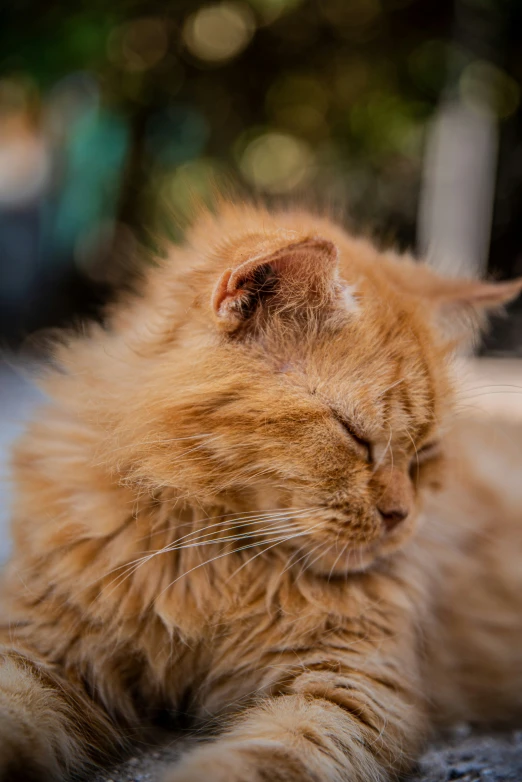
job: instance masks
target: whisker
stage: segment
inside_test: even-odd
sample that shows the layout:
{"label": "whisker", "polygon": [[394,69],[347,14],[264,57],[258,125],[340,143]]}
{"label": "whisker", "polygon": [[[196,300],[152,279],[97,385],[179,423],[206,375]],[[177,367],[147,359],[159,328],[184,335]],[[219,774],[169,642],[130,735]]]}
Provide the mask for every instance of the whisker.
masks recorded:
{"label": "whisker", "polygon": [[333,564],[330,570],[327,581],[328,580],[329,582],[331,578],[334,570],[337,563],[342,557],[346,552],[349,542],[347,541],[344,545],[336,559]]}
{"label": "whisker", "polygon": [[389,428],[390,432],[388,440],[384,451],[379,460],[375,464],[373,468],[374,472],[381,466],[391,445],[393,433],[393,430],[390,423]]}
{"label": "whisker", "polygon": [[465,400],[479,398],[485,396],[489,396],[497,394],[508,395],[513,395],[518,396],[522,394],[522,388],[517,390],[497,390],[487,391],[483,393],[468,394],[464,395],[464,394],[460,395],[460,398]]}
{"label": "whisker", "polygon": [[390,385],[381,392],[378,394],[376,398],[379,399],[383,396],[389,391],[400,384],[405,381],[404,377],[397,380]]}
{"label": "whisker", "polygon": [[[197,565],[179,576],[170,583],[160,594],[160,596],[168,589],[170,588],[181,579],[198,569],[232,553],[232,550],[218,555],[204,562]],[[278,543],[283,542],[287,542],[295,537],[304,536],[309,533],[301,531],[293,535],[280,538],[276,538],[271,541],[265,541],[265,543],[269,543],[273,542]],[[233,550],[237,552],[248,549],[259,545],[258,541]]]}
{"label": "whisker", "polygon": [[[171,544],[151,553],[113,569],[111,572],[115,572],[118,570],[123,570],[111,584],[116,582],[120,579],[119,586],[129,577],[135,573],[140,567],[157,556],[163,553],[173,552],[191,548],[195,548],[207,545],[213,545],[221,543],[230,543],[253,537],[251,531],[231,536],[225,536],[203,540],[209,535],[182,543]],[[277,532],[281,534],[286,532],[295,530],[295,526],[287,524],[283,519],[278,525],[274,524],[270,527],[256,531],[255,536],[261,536]],[[214,533],[207,533],[211,535]]]}
{"label": "whisker", "polygon": [[[301,553],[299,549],[296,549],[289,559],[288,563],[284,569],[281,573],[281,577],[292,567],[309,555],[309,552],[305,552],[295,561],[293,561],[295,556],[300,553]],[[320,542],[317,546],[322,545]],[[313,550],[317,550],[315,546]]]}
{"label": "whisker", "polygon": [[522,390],[522,386],[517,384],[508,383],[502,384],[504,383],[494,383],[490,384],[485,384],[477,386],[465,386],[464,389],[467,390],[476,391],[485,389],[490,388],[512,388]]}
{"label": "whisker", "polygon": [[[179,442],[201,438],[216,436],[211,433],[203,433],[201,434],[189,435],[177,438],[158,438],[154,440],[146,440],[141,442],[140,445],[145,446],[167,443],[175,442]],[[129,446],[127,445],[123,445],[110,450],[108,453],[112,454],[120,450],[123,450]]]}
{"label": "whisker", "polygon": [[[238,573],[248,564],[263,553],[274,547],[278,543],[275,543],[262,551],[250,558],[237,569],[227,581],[227,583],[234,576]],[[307,530],[302,533],[307,535],[319,526],[320,526],[322,522],[318,523]]]}
{"label": "whisker", "polygon": [[[296,582],[303,575],[305,571],[311,567],[320,557],[324,555],[333,544],[327,542],[323,542],[312,549],[307,555],[304,562],[299,571],[296,577]],[[319,554],[312,562],[308,562],[309,557],[317,551],[320,548]]]}
{"label": "whisker", "polygon": [[[151,557],[169,550],[182,541],[189,539],[195,535],[199,535],[198,539],[214,534],[214,532],[210,533],[200,534],[207,530],[217,527],[219,527],[226,532],[230,528],[251,525],[253,526],[267,522],[275,523],[278,519],[283,522],[288,520],[300,518],[318,508],[311,508],[289,513],[283,512],[269,516],[264,515],[246,519],[219,522],[193,531],[173,541],[162,548],[150,553],[144,556]],[[135,562],[140,561],[140,558],[133,561]],[[125,565],[134,564],[130,562]],[[162,531],[158,531],[158,534]]]}
{"label": "whisker", "polygon": [[[115,568],[110,572],[123,571],[116,578],[107,585],[104,589],[114,584],[115,588],[122,585],[125,580],[131,576],[144,564],[160,554],[196,546],[232,542],[236,540],[240,540],[262,534],[270,534],[278,531],[282,533],[296,528],[292,526],[282,526],[292,524],[292,518],[297,519],[315,510],[311,507],[292,514],[285,513],[277,514],[283,517],[279,519],[267,518],[254,520],[248,519],[246,524],[264,524],[268,521],[272,527],[266,527],[264,533],[262,529],[254,532],[245,532],[240,535],[230,536],[225,535],[213,540],[203,540],[216,533],[209,533],[190,539],[192,535],[197,535],[200,530],[195,530],[157,550],[149,553],[130,562],[125,563]],[[221,525],[209,525],[206,529]],[[245,525],[245,521],[241,519],[241,526]],[[225,521],[219,524],[226,524]]]}
{"label": "whisker", "polygon": [[[221,538],[193,544],[186,544],[170,550],[175,551],[180,551],[184,549],[193,549],[205,546],[223,544],[227,545],[247,539],[251,539],[251,535],[244,535],[230,538]],[[120,574],[102,589],[102,593],[111,586],[115,588],[121,587],[128,579],[132,577],[145,562],[141,562],[127,569]],[[266,535],[272,535],[276,534],[282,536],[290,532],[295,532],[295,528],[289,526],[279,529],[273,528],[260,534],[261,539],[252,545],[260,545],[264,542],[261,538]],[[231,549],[229,553],[233,552],[240,549]]]}
{"label": "whisker", "polygon": [[417,478],[418,478],[420,466],[418,452],[416,445],[411,435],[409,430],[406,427],[406,433],[412,443],[415,452],[416,464],[416,470]]}
{"label": "whisker", "polygon": [[[269,521],[289,518],[291,516],[300,517],[298,516],[317,510],[314,508],[308,509],[301,509],[293,511],[283,511],[271,514],[258,514],[254,516],[245,516],[239,519],[228,519],[208,525],[194,529],[189,533],[166,545],[172,545],[192,536],[201,534],[210,529],[217,528],[225,529],[250,525],[254,526]],[[138,538],[139,541],[154,535],[164,534],[171,530],[189,526],[192,527],[200,520],[192,520],[157,530],[157,531]],[[225,514],[221,517],[212,517],[215,518],[223,518],[229,514]]]}

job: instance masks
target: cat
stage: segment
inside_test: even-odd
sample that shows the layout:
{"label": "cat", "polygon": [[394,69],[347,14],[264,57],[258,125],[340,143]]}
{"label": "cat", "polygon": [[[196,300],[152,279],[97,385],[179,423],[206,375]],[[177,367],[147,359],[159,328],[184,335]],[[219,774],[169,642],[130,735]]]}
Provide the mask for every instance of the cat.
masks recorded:
{"label": "cat", "polygon": [[196,742],[166,774],[170,782],[385,782],[408,771],[433,727],[454,720],[516,719],[522,707],[522,528],[515,425],[504,432],[465,418],[454,356],[487,316],[520,293],[522,280],[497,283],[441,278],[428,266],[351,236],[329,219],[296,209],[277,210],[223,201],[215,211],[199,213],[184,243],[147,271],[139,292],[115,304],[104,326],[94,324],[57,344],[54,365],[43,381],[49,400],[14,448],[13,554],[2,585],[2,662],[0,666],[0,781],[78,779],[129,750],[165,712],[208,739]]}

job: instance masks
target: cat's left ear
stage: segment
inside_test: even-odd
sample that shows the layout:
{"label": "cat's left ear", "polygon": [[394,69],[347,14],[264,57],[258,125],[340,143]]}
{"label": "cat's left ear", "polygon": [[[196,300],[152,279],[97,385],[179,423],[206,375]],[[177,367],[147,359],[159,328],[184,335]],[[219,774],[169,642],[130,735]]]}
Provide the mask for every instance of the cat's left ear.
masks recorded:
{"label": "cat's left ear", "polygon": [[271,300],[276,310],[295,309],[308,303],[316,306],[331,296],[336,276],[338,253],[337,247],[330,241],[318,236],[312,236],[286,245],[277,249],[256,254],[232,268],[228,268],[221,276],[212,295],[212,307],[221,328],[231,332],[251,318]]}
{"label": "cat's left ear", "polygon": [[450,334],[456,336],[469,334],[468,325],[480,327],[485,321],[488,314],[500,311],[510,302],[518,297],[522,291],[522,278],[508,281],[498,282],[458,279],[449,279],[439,280],[439,284],[432,287],[429,297],[436,310],[439,323],[447,328]]}

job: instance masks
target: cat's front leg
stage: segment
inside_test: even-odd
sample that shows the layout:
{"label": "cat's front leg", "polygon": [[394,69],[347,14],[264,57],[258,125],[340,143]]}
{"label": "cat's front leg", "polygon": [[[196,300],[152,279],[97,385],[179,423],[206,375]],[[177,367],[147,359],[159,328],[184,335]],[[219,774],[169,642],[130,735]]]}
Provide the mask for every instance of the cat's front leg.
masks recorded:
{"label": "cat's front leg", "polygon": [[95,760],[114,758],[123,747],[122,737],[103,711],[88,698],[79,686],[75,687],[53,669],[28,652],[0,647],[0,782],[58,782],[86,772]]}
{"label": "cat's front leg", "polygon": [[243,712],[221,737],[190,752],[165,778],[165,782],[382,782],[396,778],[410,768],[425,732],[425,720],[421,709],[409,694],[409,688],[385,676],[375,679],[361,672],[306,671],[296,678],[286,694],[273,697]]}

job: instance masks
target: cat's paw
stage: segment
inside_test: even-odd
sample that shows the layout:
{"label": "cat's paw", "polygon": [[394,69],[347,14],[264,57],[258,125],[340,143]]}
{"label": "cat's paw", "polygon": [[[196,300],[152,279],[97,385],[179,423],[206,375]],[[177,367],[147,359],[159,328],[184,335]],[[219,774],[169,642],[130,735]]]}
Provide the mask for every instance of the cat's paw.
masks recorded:
{"label": "cat's paw", "polygon": [[315,782],[317,778],[306,769],[299,757],[278,741],[261,740],[257,741],[240,742],[218,741],[187,753],[176,766],[168,770],[161,782],[263,782],[267,780],[285,780],[285,782]]}
{"label": "cat's paw", "polygon": [[[202,751],[197,751],[190,753],[165,774],[161,782],[247,782],[248,777],[245,775],[242,761],[235,752],[211,752],[206,749]],[[255,777],[251,777],[251,782],[255,782]]]}
{"label": "cat's paw", "polygon": [[30,741],[23,727],[4,714],[0,714],[0,782],[53,782],[57,782],[62,778],[48,748],[36,741]]}
{"label": "cat's paw", "polygon": [[42,782],[42,780],[53,780],[57,779],[55,775],[48,774],[46,769],[25,751],[16,746],[5,737],[0,736],[0,782]]}

